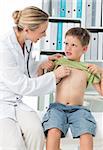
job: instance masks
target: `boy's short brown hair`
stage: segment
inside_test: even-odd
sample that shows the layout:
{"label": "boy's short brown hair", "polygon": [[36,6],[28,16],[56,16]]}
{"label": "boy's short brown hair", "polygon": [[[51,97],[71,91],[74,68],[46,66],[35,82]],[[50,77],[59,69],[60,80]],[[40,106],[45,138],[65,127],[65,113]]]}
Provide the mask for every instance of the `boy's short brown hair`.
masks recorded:
{"label": "boy's short brown hair", "polygon": [[90,40],[90,36],[89,31],[83,28],[79,27],[75,27],[70,29],[66,32],[65,37],[68,36],[73,36],[77,37],[80,41],[82,45],[83,46],[84,46],[88,45]]}

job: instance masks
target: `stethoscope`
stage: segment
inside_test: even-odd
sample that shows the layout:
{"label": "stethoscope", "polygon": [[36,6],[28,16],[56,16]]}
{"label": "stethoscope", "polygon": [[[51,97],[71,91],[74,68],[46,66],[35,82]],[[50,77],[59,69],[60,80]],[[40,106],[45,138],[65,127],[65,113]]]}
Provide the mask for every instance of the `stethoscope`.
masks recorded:
{"label": "stethoscope", "polygon": [[28,54],[27,61],[27,71],[29,78],[31,78],[29,68],[29,63],[30,55],[32,48],[33,43],[30,44],[30,48],[29,51],[27,46],[26,45],[26,50]]}

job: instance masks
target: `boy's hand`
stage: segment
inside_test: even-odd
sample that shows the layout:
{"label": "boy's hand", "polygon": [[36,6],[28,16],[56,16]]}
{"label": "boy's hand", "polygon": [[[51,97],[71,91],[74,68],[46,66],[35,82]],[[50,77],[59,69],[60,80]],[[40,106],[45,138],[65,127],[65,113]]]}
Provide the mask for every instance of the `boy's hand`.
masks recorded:
{"label": "boy's hand", "polygon": [[52,60],[57,60],[63,57],[63,55],[58,53],[53,55],[52,55],[48,57],[48,60],[54,61]]}
{"label": "boy's hand", "polygon": [[87,64],[88,70],[90,72],[95,75],[96,74],[102,74],[103,73],[103,69],[100,67],[94,64]]}

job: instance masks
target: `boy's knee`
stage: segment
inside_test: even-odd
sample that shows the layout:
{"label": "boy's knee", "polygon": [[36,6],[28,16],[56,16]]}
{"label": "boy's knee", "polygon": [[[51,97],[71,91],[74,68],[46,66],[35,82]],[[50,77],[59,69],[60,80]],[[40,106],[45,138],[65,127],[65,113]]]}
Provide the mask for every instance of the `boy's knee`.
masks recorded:
{"label": "boy's knee", "polygon": [[88,133],[85,133],[81,135],[80,138],[81,139],[85,139],[90,140],[88,139],[93,139],[93,138],[92,134]]}
{"label": "boy's knee", "polygon": [[61,136],[61,131],[60,130],[56,128],[53,128],[48,130],[48,134],[49,134],[57,136]]}

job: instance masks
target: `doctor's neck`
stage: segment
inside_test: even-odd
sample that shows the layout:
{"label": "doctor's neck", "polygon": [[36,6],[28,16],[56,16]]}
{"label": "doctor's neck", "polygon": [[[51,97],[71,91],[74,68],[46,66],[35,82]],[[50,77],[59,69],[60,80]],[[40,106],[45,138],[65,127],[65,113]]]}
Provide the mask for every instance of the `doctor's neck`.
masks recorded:
{"label": "doctor's neck", "polygon": [[25,38],[24,32],[22,31],[18,31],[18,30],[15,26],[14,29],[16,36],[17,40],[22,48],[23,50],[24,44],[26,39]]}

